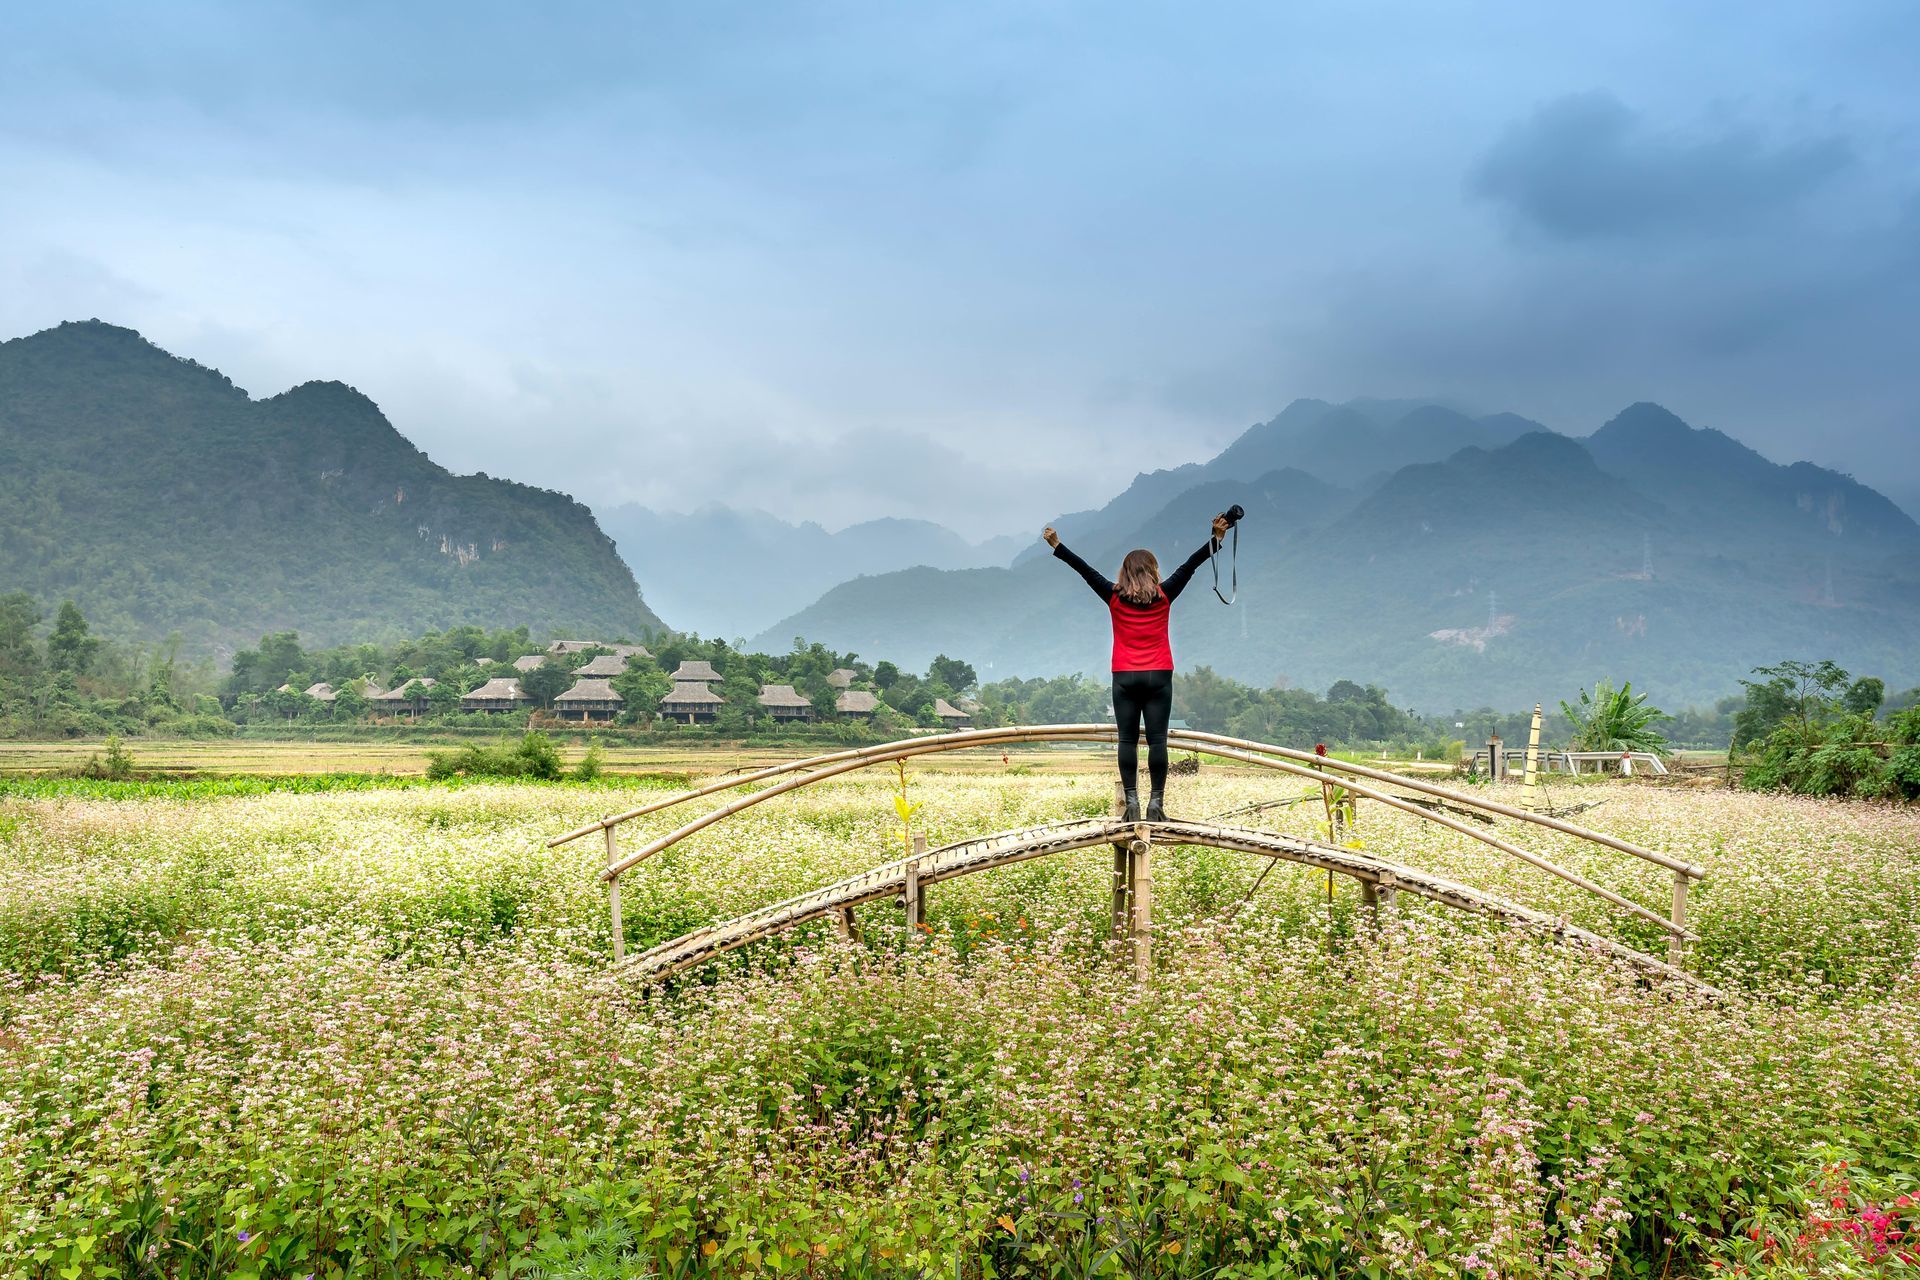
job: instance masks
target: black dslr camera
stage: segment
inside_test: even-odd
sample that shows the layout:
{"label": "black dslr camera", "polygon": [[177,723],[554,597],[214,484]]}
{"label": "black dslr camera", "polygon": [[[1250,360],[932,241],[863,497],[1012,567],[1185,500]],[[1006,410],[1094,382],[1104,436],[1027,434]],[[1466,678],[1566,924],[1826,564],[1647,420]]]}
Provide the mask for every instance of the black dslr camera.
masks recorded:
{"label": "black dslr camera", "polygon": [[1245,515],[1244,507],[1236,503],[1231,506],[1219,516],[1226,522],[1229,527],[1235,526]]}

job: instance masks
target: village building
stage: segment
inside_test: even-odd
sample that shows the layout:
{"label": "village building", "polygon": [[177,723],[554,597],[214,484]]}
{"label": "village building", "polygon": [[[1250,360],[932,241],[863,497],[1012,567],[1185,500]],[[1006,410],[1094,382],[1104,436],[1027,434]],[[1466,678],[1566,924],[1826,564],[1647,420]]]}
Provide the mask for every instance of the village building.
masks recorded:
{"label": "village building", "polygon": [[405,714],[412,718],[425,713],[428,708],[428,693],[437,683],[433,677],[419,677],[404,682],[393,690],[374,696],[369,696],[369,702],[381,713],[393,715]]}
{"label": "village building", "polygon": [[322,703],[331,704],[336,700],[337,694],[332,685],[326,682],[318,682],[308,687],[304,692],[306,696]]}
{"label": "village building", "polygon": [[934,708],[935,714],[947,729],[962,729],[971,727],[972,718],[968,713],[953,705],[943,698],[936,698]]}
{"label": "village building", "polygon": [[857,677],[857,672],[846,668],[839,668],[831,672],[826,678],[829,686],[838,689],[847,689]]}
{"label": "village building", "polygon": [[835,703],[835,711],[842,716],[869,719],[876,713],[880,704],[878,697],[870,691],[850,689],[839,694]]}
{"label": "village building", "polygon": [[527,674],[540,667],[547,661],[547,654],[531,654],[515,658],[511,664],[515,669],[523,674]]}
{"label": "village building", "polygon": [[518,680],[513,678],[496,677],[468,693],[460,700],[461,711],[475,712],[505,712],[518,710],[532,702],[532,698],[520,688]]}
{"label": "village building", "polygon": [[660,710],[663,719],[689,724],[711,723],[725,699],[710,689],[704,682],[684,681],[675,684],[671,692],[661,701]]}
{"label": "village building", "polygon": [[577,719],[583,722],[610,721],[620,712],[624,700],[605,678],[585,678],[577,680],[571,688],[556,697],[554,703],[556,713],[563,719]]}
{"label": "village building", "polygon": [[815,719],[814,709],[810,701],[789,684],[771,684],[762,686],[758,696],[759,705],[767,709],[774,721],[809,722]]}
{"label": "village building", "polygon": [[597,656],[574,671],[575,677],[607,679],[625,674],[628,666],[628,659],[619,655],[608,654]]}
{"label": "village building", "polygon": [[708,661],[702,660],[683,661],[670,677],[675,683],[704,683],[720,681],[723,677]]}

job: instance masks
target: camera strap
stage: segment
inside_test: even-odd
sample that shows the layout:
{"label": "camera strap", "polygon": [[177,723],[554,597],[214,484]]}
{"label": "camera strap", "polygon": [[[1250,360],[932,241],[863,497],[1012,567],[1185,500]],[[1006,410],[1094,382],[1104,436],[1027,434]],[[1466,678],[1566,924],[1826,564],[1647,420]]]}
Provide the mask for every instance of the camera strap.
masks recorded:
{"label": "camera strap", "polygon": [[1232,605],[1237,597],[1237,562],[1238,522],[1231,526],[1232,546],[1230,561],[1230,595],[1222,595],[1220,587],[1217,558],[1218,548],[1209,541],[1209,563],[1212,568],[1213,580],[1212,588],[1216,596],[1223,604]]}

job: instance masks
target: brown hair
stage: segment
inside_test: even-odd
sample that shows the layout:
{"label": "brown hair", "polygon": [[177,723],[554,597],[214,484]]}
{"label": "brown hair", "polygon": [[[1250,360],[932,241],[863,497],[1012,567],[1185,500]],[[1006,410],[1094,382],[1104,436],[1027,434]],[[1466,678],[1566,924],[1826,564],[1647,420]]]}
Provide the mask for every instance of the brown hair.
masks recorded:
{"label": "brown hair", "polygon": [[1126,603],[1143,608],[1151,606],[1159,599],[1161,592],[1159,567],[1156,558],[1150,550],[1136,548],[1125,556],[1116,583],[1116,594]]}

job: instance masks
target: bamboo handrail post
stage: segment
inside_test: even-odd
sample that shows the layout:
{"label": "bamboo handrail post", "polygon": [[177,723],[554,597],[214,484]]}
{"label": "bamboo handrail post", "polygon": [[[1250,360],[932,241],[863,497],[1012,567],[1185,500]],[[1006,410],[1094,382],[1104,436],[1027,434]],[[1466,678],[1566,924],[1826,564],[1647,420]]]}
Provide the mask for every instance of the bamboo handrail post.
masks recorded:
{"label": "bamboo handrail post", "polygon": [[[618,965],[624,961],[624,935],[619,877],[615,874],[609,878],[609,903],[614,963]],[[607,860],[610,867],[618,864],[617,829],[614,825],[605,828]]]}
{"label": "bamboo handrail post", "polygon": [[1686,929],[1687,903],[1689,880],[1682,872],[1675,871],[1673,875],[1671,918],[1671,929],[1668,935],[1667,950],[1669,964],[1684,968],[1687,954],[1686,941],[1689,935]]}
{"label": "bamboo handrail post", "polygon": [[1145,987],[1151,978],[1152,919],[1153,885],[1150,828],[1144,825],[1136,828],[1134,838],[1127,847],[1131,866],[1132,910],[1132,955],[1135,984]]}
{"label": "bamboo handrail post", "polygon": [[[1111,935],[1116,942],[1123,939],[1128,935],[1129,900],[1132,877],[1132,867],[1126,847],[1117,841],[1112,847],[1113,859],[1112,874]],[[1114,786],[1113,817],[1121,817],[1124,812],[1124,783],[1116,779]]]}
{"label": "bamboo handrail post", "polygon": [[927,850],[926,836],[916,833],[911,838],[911,854],[905,864],[905,879],[902,904],[904,909],[906,927],[910,932],[922,925],[924,918],[924,890],[920,876],[920,861]]}

